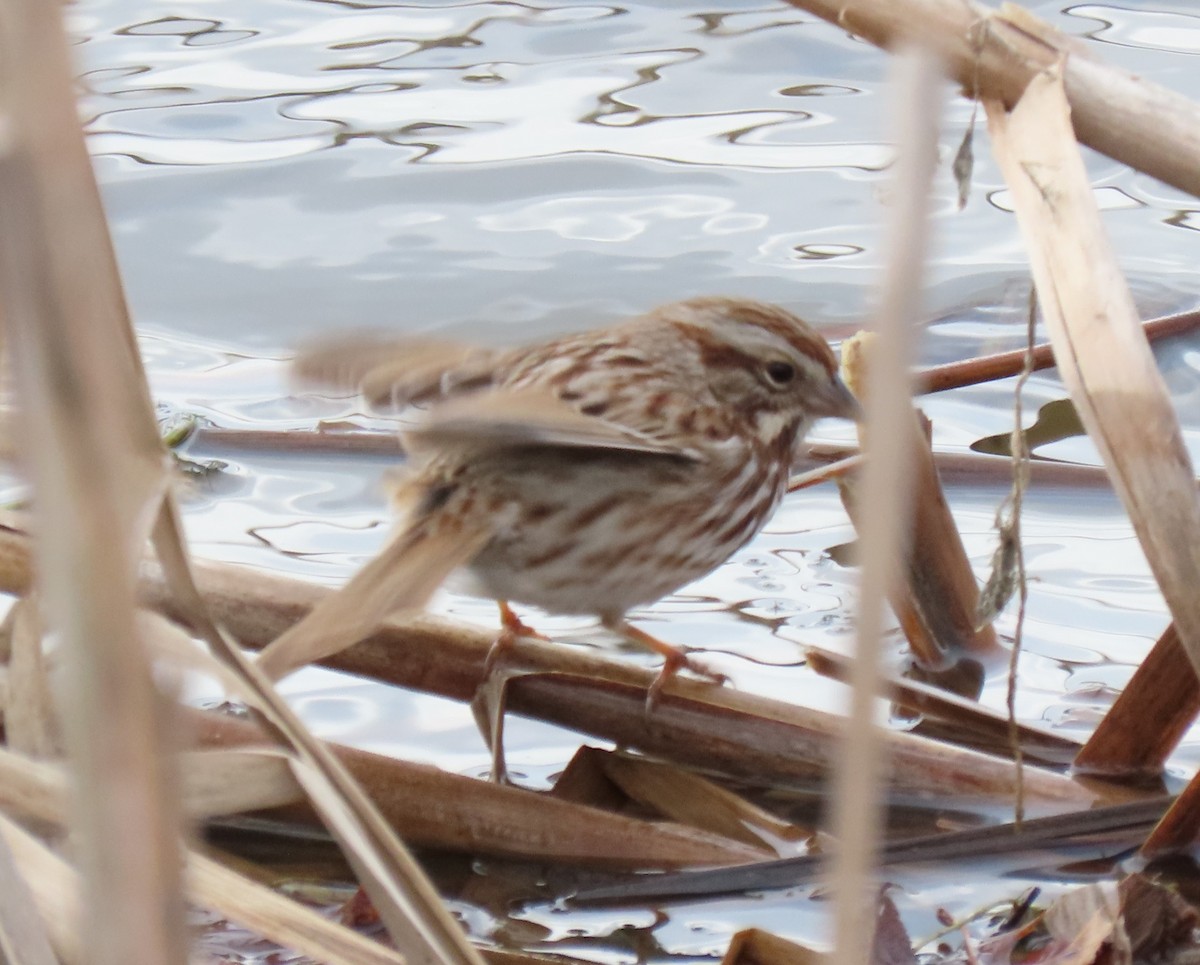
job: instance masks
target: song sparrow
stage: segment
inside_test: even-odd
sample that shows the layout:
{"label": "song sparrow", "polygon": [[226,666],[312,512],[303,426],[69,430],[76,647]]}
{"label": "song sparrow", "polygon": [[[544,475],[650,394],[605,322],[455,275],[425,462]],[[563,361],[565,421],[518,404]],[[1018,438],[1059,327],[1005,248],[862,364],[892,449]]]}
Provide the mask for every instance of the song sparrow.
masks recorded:
{"label": "song sparrow", "polygon": [[476,593],[500,601],[506,628],[524,630],[503,601],[530,603],[553,613],[597,615],[605,625],[657,650],[667,658],[653,692],[682,666],[716,678],[679,651],[628,625],[629,609],[657,600],[714,569],[754,536],[779,504],[808,426],[819,416],[858,417],[858,404],[837,376],[835,358],[827,342],[801,319],[775,306],[748,300],[710,297],[672,303],[624,324],[519,349],[486,349],[430,341],[363,339],[316,347],[298,358],[297,371],[309,380],[359,388],[377,409],[429,404],[424,417],[401,433],[410,464],[396,494],[401,519],[395,539],[339,593],[267,649],[261,663],[275,674],[358,641],[396,609],[420,606],[452,570],[462,567]]}

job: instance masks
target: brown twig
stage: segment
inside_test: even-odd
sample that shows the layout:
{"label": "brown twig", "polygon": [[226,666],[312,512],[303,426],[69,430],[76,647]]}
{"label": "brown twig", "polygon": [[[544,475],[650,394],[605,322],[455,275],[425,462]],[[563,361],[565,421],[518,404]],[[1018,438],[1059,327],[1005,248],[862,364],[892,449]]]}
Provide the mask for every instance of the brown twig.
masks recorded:
{"label": "brown twig", "polygon": [[1074,765],[1076,772],[1118,779],[1139,779],[1160,774],[1167,759],[1200,712],[1200,683],[1181,646],[1175,626],[1171,623],[1139,667],[1076,758]]}
{"label": "brown twig", "polygon": [[[1025,348],[925,368],[918,376],[918,391],[922,393],[934,393],[1014,376],[1021,373],[1027,353]],[[1200,325],[1200,308],[1150,320],[1142,324],[1147,340],[1151,342],[1192,331]],[[1052,344],[1042,343],[1032,348],[1033,372],[1056,366]]]}
{"label": "brown twig", "polygon": [[[513,787],[503,786],[340,745],[329,745],[375,802],[381,813],[412,845],[479,854],[503,855],[528,860],[560,862],[629,870],[653,867],[740,863],[760,857],[763,851],[682,826],[646,822]],[[188,720],[199,744],[206,747],[235,747],[264,742],[266,736],[252,721],[195,709]],[[315,818],[310,804],[289,807],[282,816],[314,822]]]}
{"label": "brown twig", "polygon": [[[963,859],[976,860],[982,855],[1014,853],[1057,844],[1076,843],[1100,836],[1118,835],[1130,838],[1147,825],[1159,820],[1173,799],[1164,795],[1085,811],[1026,820],[1019,828],[1010,824],[935,834],[888,842],[883,846],[882,861],[888,865]],[[662,899],[705,898],[742,892],[793,887],[811,880],[821,867],[820,855],[762,861],[745,867],[640,876],[637,880],[582,890],[570,900],[581,905]]]}
{"label": "brown twig", "polygon": [[1194,776],[1144,841],[1139,851],[1141,856],[1149,858],[1162,854],[1179,851],[1194,844],[1198,838],[1197,830],[1200,826],[1200,776]]}
{"label": "brown twig", "polygon": [[[526,673],[510,682],[509,710],[637,748],[666,759],[760,782],[784,785],[809,784],[824,778],[843,724],[840,716],[686,679],[672,681],[652,716],[644,715],[645,694],[657,672],[571,648],[520,638],[512,649],[510,665]],[[495,633],[426,616],[388,623],[368,639],[323,662],[328,667],[469,702],[482,682]],[[211,612],[244,645],[260,649],[301,617],[331,589],[242,566],[210,562],[197,564],[197,579]],[[962,751],[903,733],[886,733],[893,787],[925,792],[998,794],[1010,786],[1010,765],[1002,759]],[[0,591],[21,592],[29,585],[29,542],[20,531],[0,526]],[[1078,804],[1096,799],[1098,791],[1037,768],[1029,777],[1030,793],[1042,800]],[[163,580],[149,567],[142,581],[143,600],[150,606],[170,613],[179,610]]]}

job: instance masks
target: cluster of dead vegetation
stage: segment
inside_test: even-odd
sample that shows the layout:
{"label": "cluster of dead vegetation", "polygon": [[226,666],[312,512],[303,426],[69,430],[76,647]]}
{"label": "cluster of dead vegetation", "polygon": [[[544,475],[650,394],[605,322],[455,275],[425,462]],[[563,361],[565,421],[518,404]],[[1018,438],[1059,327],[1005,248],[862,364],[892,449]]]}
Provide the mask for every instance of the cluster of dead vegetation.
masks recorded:
{"label": "cluster of dead vegetation", "polygon": [[[11,518],[0,531],[0,590],[18,596],[4,633],[3,746],[0,750],[0,944],[12,962],[178,962],[188,957],[184,911],[190,903],[322,962],[478,962],[531,956],[470,944],[407,847],[496,856],[570,869],[555,879],[580,902],[635,902],[790,886],[832,867],[838,962],[978,961],[1103,962],[1193,959],[1195,911],[1142,874],[1078,891],[1042,910],[1016,900],[985,940],[914,948],[876,880],[878,863],[930,861],[1113,835],[1151,857],[1190,846],[1200,827],[1200,779],[1173,800],[1132,783],[1156,776],[1200,708],[1200,510],[1193,469],[1147,338],[1190,328],[1195,314],[1141,324],[1100,220],[1075,139],[1189,192],[1200,193],[1200,111],[1191,103],[1094,61],[1017,7],[992,12],[970,3],[799,0],[795,3],[902,55],[896,82],[899,123],[892,242],[896,257],[881,290],[877,340],[865,371],[850,364],[869,406],[864,451],[795,481],[797,488],[837,476],[862,537],[863,574],[856,662],[814,652],[812,666],[855,683],[851,720],[698,682],[674,680],[649,717],[642,710],[653,673],[532,639],[517,642],[504,683],[507,709],[589,734],[625,749],[580,751],[549,794],[484,782],[316,740],[242,648],[263,649],[331,592],[316,585],[189,558],[172,489],[172,462],[160,439],[75,110],[58,7],[13,0],[0,13],[0,307],[19,411],[14,446],[35,493],[31,519]],[[1029,466],[1014,428],[1013,494],[1000,513],[1000,551],[982,600],[942,494],[926,428],[909,402],[929,182],[937,165],[938,80],[944,70],[980,101],[1017,209],[1050,345],[924,374],[916,388],[929,392],[1055,363],[1140,539],[1174,622],[1086,745],[979,707],[967,665],[1000,649],[988,619],[1021,592],[1020,495],[1045,467]],[[275,820],[320,825],[336,839],[387,935],[378,942],[256,882],[197,838],[205,821],[267,810]],[[468,702],[483,684],[492,634],[427,616],[398,618],[324,664],[351,673]],[[1018,802],[1012,825],[882,841],[880,815],[886,793],[935,792],[944,803],[984,795]],[[765,805],[763,791],[828,785],[835,801],[832,835]],[[249,713],[237,716],[180,707],[173,691],[180,672],[215,675]],[[902,623],[922,679],[882,679],[877,655],[885,600]],[[826,960],[775,935],[744,931],[728,947],[729,963]],[[938,736],[880,730],[872,719],[879,693],[926,718]],[[375,437],[324,433],[284,445],[376,445]],[[954,165],[965,192],[971,179],[969,140]]]}

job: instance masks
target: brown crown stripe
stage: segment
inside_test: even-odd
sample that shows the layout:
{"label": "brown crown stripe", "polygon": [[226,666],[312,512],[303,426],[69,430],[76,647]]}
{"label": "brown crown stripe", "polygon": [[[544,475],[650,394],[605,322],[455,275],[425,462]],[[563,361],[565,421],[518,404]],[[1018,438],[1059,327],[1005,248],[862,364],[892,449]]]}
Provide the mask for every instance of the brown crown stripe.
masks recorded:
{"label": "brown crown stripe", "polygon": [[831,375],[837,371],[837,361],[827,341],[817,333],[802,328],[806,323],[782,309],[767,304],[746,302],[722,298],[702,298],[688,301],[682,304],[697,308],[715,308],[723,310],[730,316],[757,325],[778,335],[799,352],[823,367]]}

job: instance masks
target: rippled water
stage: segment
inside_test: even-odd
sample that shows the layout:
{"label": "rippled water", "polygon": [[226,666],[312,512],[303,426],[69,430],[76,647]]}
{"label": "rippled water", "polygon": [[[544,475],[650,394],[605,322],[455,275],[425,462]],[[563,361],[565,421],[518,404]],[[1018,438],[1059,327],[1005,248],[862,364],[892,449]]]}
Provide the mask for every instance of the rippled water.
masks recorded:
{"label": "rippled water", "polygon": [[[290,395],[282,359],[304,336],[365,325],[505,342],[582,328],[695,293],[734,293],[787,303],[840,337],[864,319],[885,258],[878,230],[888,196],[886,58],[873,48],[791,7],[768,3],[388,3],[317,0],[80,0],[69,13],[83,70],[83,113],[156,395],[164,402],[234,427],[296,428],[350,412],[345,405]],[[1166,622],[1162,604],[1118,502],[1107,493],[1035,487],[1025,523],[1032,588],[1020,713],[1077,734],[1091,727]],[[718,572],[640,615],[664,638],[703,647],[740,688],[838,709],[844,694],[801,667],[804,645],[848,646],[854,576],[826,554],[853,536],[834,492],[817,490],[792,499],[754,544]],[[198,485],[188,504],[188,525],[198,553],[336,582],[377,548],[386,530],[378,460],[216,452],[228,469]],[[924,361],[938,362],[1021,344],[1026,264],[1008,198],[981,131],[972,196],[962,212],[948,171],[937,182]],[[487,758],[465,708],[308,670],[286,685],[323,734],[467,773],[482,773]],[[1200,219],[1192,199],[1100,156],[1087,155],[1108,229],[1146,316],[1197,303]],[[1200,24],[1190,4],[1157,2],[1033,6],[1063,31],[1088,38],[1098,56],[1194,96]],[[794,898],[748,911],[741,902],[680,909],[654,934],[680,955],[719,954],[731,929],[750,920],[811,937],[821,933],[822,909]],[[939,444],[953,448],[1009,429],[1011,385],[1002,382],[927,400]],[[544,725],[514,721],[509,730],[510,764],[536,786],[563,765],[579,738]],[[1002,488],[973,486],[949,493],[969,550],[982,572],[993,549],[992,516]],[[1198,343],[1185,338],[1157,352],[1197,454]],[[553,933],[609,934],[613,917],[548,913],[537,918]],[[982,865],[957,886],[976,904],[982,892],[1011,895],[1015,887]],[[970,103],[954,98],[947,106],[942,151],[951,157],[972,113]],[[907,902],[919,909],[959,901],[939,884],[913,878]],[[437,607],[492,625],[492,606],[443,593]],[[1044,447],[1045,456],[1096,463],[1088,441],[1074,438]],[[1028,407],[1063,396],[1055,375],[1032,380]],[[595,639],[584,620],[540,621],[544,629]],[[1176,770],[1190,769],[1200,748],[1196,734],[1175,758]],[[1001,706],[1003,681],[995,680],[983,699]]]}

